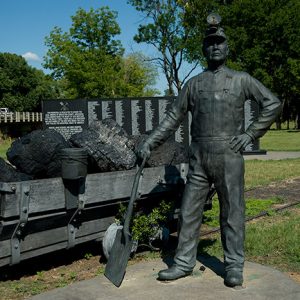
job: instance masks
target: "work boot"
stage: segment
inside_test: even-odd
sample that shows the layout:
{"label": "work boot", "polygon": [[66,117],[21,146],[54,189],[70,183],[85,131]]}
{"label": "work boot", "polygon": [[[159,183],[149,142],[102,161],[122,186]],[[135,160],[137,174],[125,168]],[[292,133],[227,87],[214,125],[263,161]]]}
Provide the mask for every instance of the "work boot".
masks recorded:
{"label": "work boot", "polygon": [[162,281],[163,281],[175,280],[189,275],[193,272],[191,271],[183,271],[179,269],[175,266],[173,266],[169,268],[164,270],[159,271],[158,275],[158,279]]}
{"label": "work boot", "polygon": [[225,272],[224,283],[225,285],[229,287],[242,286],[243,282],[243,272],[240,270],[236,270],[232,269],[234,270],[229,270]]}

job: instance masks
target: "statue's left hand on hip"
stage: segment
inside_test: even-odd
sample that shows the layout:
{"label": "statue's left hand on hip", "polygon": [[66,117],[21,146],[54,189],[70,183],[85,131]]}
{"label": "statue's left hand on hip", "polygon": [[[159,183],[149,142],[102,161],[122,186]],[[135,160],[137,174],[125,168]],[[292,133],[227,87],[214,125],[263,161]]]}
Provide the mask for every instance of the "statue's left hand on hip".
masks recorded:
{"label": "statue's left hand on hip", "polygon": [[231,148],[235,153],[236,153],[245,149],[247,145],[249,145],[252,141],[251,137],[248,134],[244,133],[245,134],[238,135],[233,137],[230,142]]}

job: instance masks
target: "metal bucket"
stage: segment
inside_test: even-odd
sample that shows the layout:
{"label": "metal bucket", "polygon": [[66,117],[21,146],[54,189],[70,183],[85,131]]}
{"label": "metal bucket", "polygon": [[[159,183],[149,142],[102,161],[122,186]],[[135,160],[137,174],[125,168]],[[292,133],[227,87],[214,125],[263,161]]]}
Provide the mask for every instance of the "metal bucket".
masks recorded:
{"label": "metal bucket", "polygon": [[62,164],[62,178],[65,179],[69,179],[73,180],[86,177],[87,173],[87,153],[85,149],[79,148],[65,148],[61,150],[60,155],[61,160]]}

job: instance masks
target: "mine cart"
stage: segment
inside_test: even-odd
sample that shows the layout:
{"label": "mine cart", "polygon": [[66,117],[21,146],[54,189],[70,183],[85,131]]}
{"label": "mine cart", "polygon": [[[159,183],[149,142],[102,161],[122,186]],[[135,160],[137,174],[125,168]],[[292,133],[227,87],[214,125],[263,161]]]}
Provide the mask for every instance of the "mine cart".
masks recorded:
{"label": "mine cart", "polygon": [[[0,266],[16,264],[23,260],[66,248],[71,248],[81,243],[94,240],[102,240],[105,232],[109,225],[114,222],[115,216],[118,211],[120,203],[126,204],[130,196],[135,170],[131,170],[89,174],[85,178],[69,179],[59,177],[55,178],[6,183],[0,182]],[[187,163],[174,166],[167,166],[149,167],[144,170],[143,183],[140,188],[141,197],[139,201],[148,202],[155,198],[161,198],[171,194],[177,195],[176,187],[185,180],[187,169]]]}

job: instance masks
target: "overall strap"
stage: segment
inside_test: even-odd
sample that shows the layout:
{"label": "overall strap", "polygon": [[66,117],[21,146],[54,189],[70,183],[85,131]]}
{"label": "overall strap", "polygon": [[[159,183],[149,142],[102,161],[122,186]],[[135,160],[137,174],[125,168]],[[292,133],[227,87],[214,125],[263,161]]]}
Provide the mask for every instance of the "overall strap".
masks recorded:
{"label": "overall strap", "polygon": [[228,74],[226,74],[226,76],[224,88],[224,92],[225,94],[229,92],[231,88],[232,80],[232,75]]}
{"label": "overall strap", "polygon": [[204,90],[204,81],[202,77],[201,76],[198,80],[198,93],[202,94]]}

